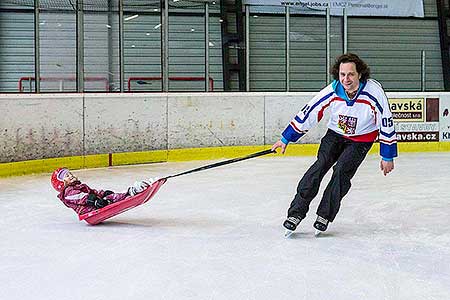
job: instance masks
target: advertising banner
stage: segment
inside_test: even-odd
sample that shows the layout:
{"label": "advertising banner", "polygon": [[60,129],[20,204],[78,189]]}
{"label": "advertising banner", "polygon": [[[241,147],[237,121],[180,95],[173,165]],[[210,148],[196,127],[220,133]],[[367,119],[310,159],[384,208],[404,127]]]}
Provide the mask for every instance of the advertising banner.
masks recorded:
{"label": "advertising banner", "polygon": [[389,101],[391,111],[393,116],[398,142],[436,142],[440,140],[439,115],[439,98],[390,98]]}
{"label": "advertising banner", "polygon": [[343,15],[343,8],[346,8],[347,15],[352,16],[384,16],[407,17],[424,17],[423,0],[347,0],[336,1],[326,0],[315,0],[311,1],[299,0],[243,0],[243,4],[247,5],[266,6],[287,6],[295,8],[296,12],[300,12],[306,14],[310,13],[312,14],[318,11],[323,11],[330,6],[330,15]]}
{"label": "advertising banner", "polygon": [[424,121],[424,98],[410,98],[412,99],[406,98],[397,99],[393,99],[389,99],[390,107],[394,119],[398,122],[411,122]]}

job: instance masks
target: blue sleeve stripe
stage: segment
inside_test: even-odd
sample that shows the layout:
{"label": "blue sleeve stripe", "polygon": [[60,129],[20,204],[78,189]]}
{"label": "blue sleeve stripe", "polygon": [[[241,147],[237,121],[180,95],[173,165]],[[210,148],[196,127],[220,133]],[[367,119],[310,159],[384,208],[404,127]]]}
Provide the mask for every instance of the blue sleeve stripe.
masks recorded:
{"label": "blue sleeve stripe", "polygon": [[387,137],[391,137],[395,135],[396,133],[394,129],[391,133],[387,133],[385,132],[380,130],[380,134]]}
{"label": "blue sleeve stripe", "polygon": [[294,142],[298,140],[298,139],[304,135],[304,133],[299,133],[293,129],[291,125],[287,125],[289,126],[283,131],[282,136],[283,137],[288,141]]}
{"label": "blue sleeve stripe", "polygon": [[371,100],[375,102],[375,104],[381,113],[383,113],[383,110],[377,99],[372,95],[366,91],[363,91],[359,94],[364,95],[370,98]]}
{"label": "blue sleeve stripe", "polygon": [[301,124],[305,122],[306,119],[308,119],[310,113],[321,103],[326,100],[334,94],[334,90],[333,92],[331,92],[320,99],[312,106],[311,107],[305,115],[304,119],[303,120],[301,119],[297,116],[294,118],[297,122]]}
{"label": "blue sleeve stripe", "polygon": [[390,159],[398,156],[397,147],[397,143],[389,145],[382,143],[380,143],[380,155],[384,158]]}

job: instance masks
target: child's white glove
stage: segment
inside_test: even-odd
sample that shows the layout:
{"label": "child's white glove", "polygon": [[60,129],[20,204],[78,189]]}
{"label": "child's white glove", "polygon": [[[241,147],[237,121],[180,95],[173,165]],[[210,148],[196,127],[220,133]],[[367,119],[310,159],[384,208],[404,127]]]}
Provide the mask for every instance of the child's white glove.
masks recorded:
{"label": "child's white glove", "polygon": [[159,177],[156,177],[152,178],[147,179],[149,180],[136,181],[132,186],[128,188],[128,194],[132,196],[136,195],[136,194],[140,193],[148,187],[160,179]]}
{"label": "child's white glove", "polygon": [[128,188],[128,194],[132,196],[136,195],[136,194],[140,193],[146,188],[150,185],[147,181],[136,181],[132,186]]}

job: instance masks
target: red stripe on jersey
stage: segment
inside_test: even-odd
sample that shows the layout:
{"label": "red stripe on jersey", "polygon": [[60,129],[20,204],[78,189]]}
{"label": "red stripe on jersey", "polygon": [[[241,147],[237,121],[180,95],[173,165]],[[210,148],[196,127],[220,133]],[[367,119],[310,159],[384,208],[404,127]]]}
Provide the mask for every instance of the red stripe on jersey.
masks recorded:
{"label": "red stripe on jersey", "polygon": [[385,144],[391,145],[392,144],[397,143],[397,139],[396,139],[389,141],[382,139],[380,139],[379,142],[381,142]]}
{"label": "red stripe on jersey", "polygon": [[[357,99],[356,98],[355,103],[360,103],[369,105],[371,107],[372,111],[375,111],[375,107],[370,103],[370,101],[363,99]],[[333,101],[345,101],[345,102],[347,101],[339,97],[335,97],[335,99],[334,97],[330,103]]]}
{"label": "red stripe on jersey", "polygon": [[294,129],[296,131],[299,133],[302,133],[302,131],[297,127],[293,121],[291,121],[290,124]]}
{"label": "red stripe on jersey", "polygon": [[370,106],[372,111],[374,114],[374,123],[376,123],[376,117],[377,113],[375,108],[369,101],[360,99],[357,99],[356,102],[359,103],[366,104]]}
{"label": "red stripe on jersey", "polygon": [[374,131],[366,134],[354,136],[343,136],[344,138],[357,142],[371,142],[375,141],[378,136],[378,130],[376,130]]}
{"label": "red stripe on jersey", "polygon": [[[355,102],[358,103],[369,105],[374,114],[374,124],[376,121],[376,115],[377,113],[375,108],[369,101],[362,99],[356,99]],[[333,100],[339,101],[345,101],[345,100],[339,97],[337,97],[332,100],[335,101]]]}
{"label": "red stripe on jersey", "polygon": [[335,98],[332,98],[330,102],[329,102],[321,108],[321,109],[318,113],[318,122],[320,122],[323,117],[323,114],[326,108],[329,107],[332,102],[337,100],[338,101],[344,101],[344,100],[338,97],[333,97]]}
{"label": "red stripe on jersey", "polygon": [[376,112],[375,108],[369,101],[360,99],[355,100],[357,101],[355,102],[360,103],[366,104],[370,106],[372,111],[373,111],[375,118],[376,121]]}
{"label": "red stripe on jersey", "polygon": [[357,99],[356,101],[357,103],[361,103],[369,105],[374,112],[375,110],[375,108],[369,101],[361,99]]}

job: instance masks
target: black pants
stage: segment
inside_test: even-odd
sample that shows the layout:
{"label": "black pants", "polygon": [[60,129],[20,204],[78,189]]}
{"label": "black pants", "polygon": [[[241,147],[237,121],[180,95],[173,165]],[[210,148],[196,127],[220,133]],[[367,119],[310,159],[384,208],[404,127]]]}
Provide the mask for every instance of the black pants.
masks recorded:
{"label": "black pants", "polygon": [[300,181],[297,188],[297,193],[294,198],[288,211],[288,217],[293,216],[301,218],[305,218],[311,202],[318,193],[321,181],[330,168],[334,165],[332,177],[325,190],[321,201],[317,210],[318,215],[332,222],[339,211],[341,200],[348,192],[351,186],[351,180],[358,168],[365,158],[373,143],[374,142],[355,142],[345,138],[331,130],[328,130],[325,136],[322,138],[317,157],[315,163],[309,168]]}

